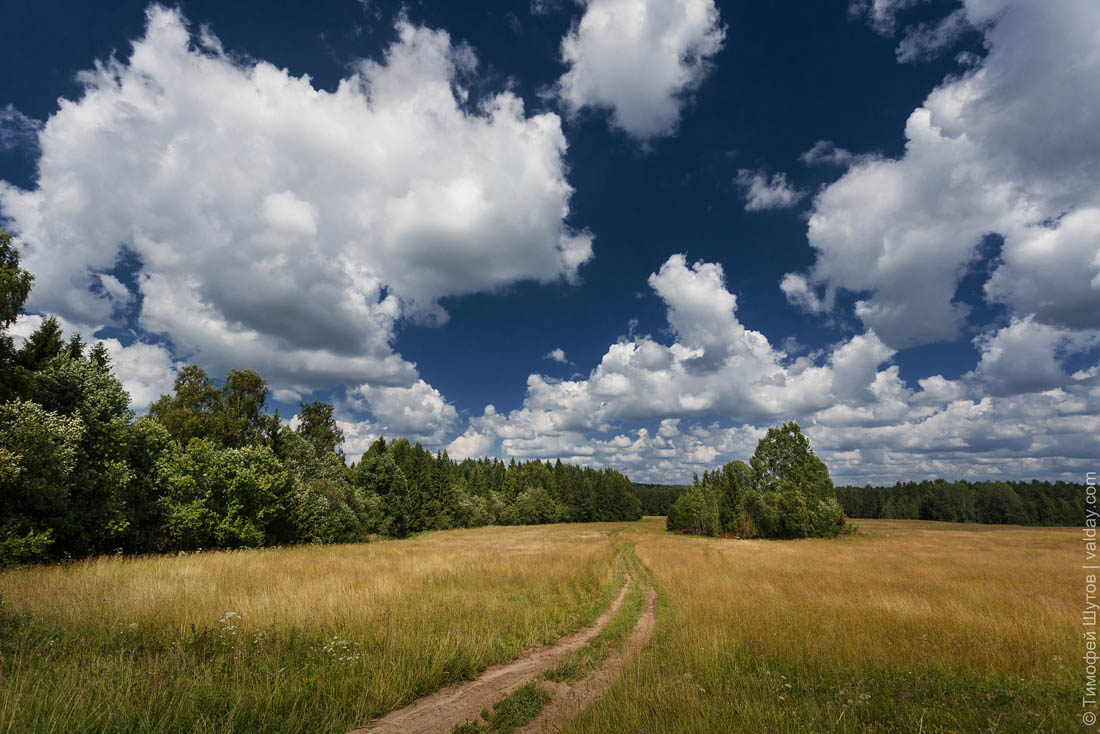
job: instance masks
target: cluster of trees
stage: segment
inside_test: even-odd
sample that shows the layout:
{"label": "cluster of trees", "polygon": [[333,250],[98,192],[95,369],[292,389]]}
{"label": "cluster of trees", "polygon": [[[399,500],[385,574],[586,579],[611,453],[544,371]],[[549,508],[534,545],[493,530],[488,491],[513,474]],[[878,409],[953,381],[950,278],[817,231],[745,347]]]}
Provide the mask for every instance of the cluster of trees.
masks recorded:
{"label": "cluster of trees", "polygon": [[689,487],[685,485],[661,485],[634,483],[634,490],[641,503],[643,514],[650,516],[667,516],[671,507]]}
{"label": "cluster of trees", "polygon": [[706,472],[671,505],[667,517],[668,530],[708,535],[729,535],[741,537],[792,538],[836,536],[844,527],[844,515],[826,466],[815,453],[795,422],[789,422],[780,427],[771,428],[758,444],[750,463],[735,460],[712,472]]}
{"label": "cluster of trees", "polygon": [[293,428],[268,409],[268,385],[255,370],[231,370],[220,386],[196,365],[180,370],[171,395],[162,395],[143,417],[135,417],[102,343],[86,346],[78,333],[65,340],[57,319],[49,318],[17,349],[8,331],[21,312],[34,278],[21,267],[9,234],[0,232],[0,565],[118,551],[133,553],[297,543],[355,541],[376,533],[399,537],[422,530],[478,525],[638,519],[642,510],[627,478],[618,472],[539,462],[451,461],[444,452],[435,454],[406,440],[376,441],[358,464],[349,466],[340,450],[343,436],[328,403],[302,403]]}
{"label": "cluster of trees", "polygon": [[837,487],[837,496],[848,516],[858,518],[912,519],[999,524],[1070,526],[1083,524],[1085,514],[1085,486],[1080,484],[1040,481],[1021,482],[989,481],[976,482],[935,480],[899,483],[891,487],[868,486],[863,487],[845,486]]}

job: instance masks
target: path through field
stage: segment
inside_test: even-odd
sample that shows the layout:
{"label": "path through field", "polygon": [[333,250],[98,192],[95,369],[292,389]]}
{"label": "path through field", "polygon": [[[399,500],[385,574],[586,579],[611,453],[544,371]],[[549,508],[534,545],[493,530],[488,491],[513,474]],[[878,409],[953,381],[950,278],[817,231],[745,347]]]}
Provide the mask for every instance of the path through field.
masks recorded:
{"label": "path through field", "polygon": [[623,648],[610,656],[595,670],[579,681],[571,683],[544,681],[539,683],[552,694],[552,699],[542,710],[537,718],[519,730],[521,734],[559,731],[565,724],[584,710],[586,706],[601,696],[620,676],[623,666],[649,642],[655,629],[655,611],[657,596],[655,589],[649,587],[645,606],[629,638]]}
{"label": "path through field", "polygon": [[450,732],[455,724],[478,718],[482,710],[501,700],[518,688],[549,670],[594,638],[614,616],[626,596],[630,583],[628,577],[618,595],[593,625],[566,636],[554,644],[538,648],[509,663],[488,668],[475,680],[447,688],[422,698],[403,708],[392,712],[363,728],[355,730],[349,734],[365,734],[369,732],[401,732],[407,734],[426,734],[438,732]]}

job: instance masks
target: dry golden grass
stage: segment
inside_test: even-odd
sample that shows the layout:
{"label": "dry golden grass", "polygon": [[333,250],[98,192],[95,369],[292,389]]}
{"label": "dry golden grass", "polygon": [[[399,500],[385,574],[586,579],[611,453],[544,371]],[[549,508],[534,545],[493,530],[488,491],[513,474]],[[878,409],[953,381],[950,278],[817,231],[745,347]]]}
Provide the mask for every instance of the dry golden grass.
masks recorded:
{"label": "dry golden grass", "polygon": [[570,731],[725,732],[887,731],[896,732],[1062,732],[1079,726],[1079,546],[1075,529],[1004,528],[898,521],[860,521],[861,533],[832,540],[753,541],[695,538],[664,533],[662,518],[633,524],[575,525],[448,531],[397,542],[135,559],[102,559],[65,566],[21,569],[0,574],[7,609],[0,619],[0,731],[340,732],[592,620],[617,586],[617,553],[629,544],[660,594],[656,635],[606,695],[570,725]]}
{"label": "dry golden grass", "polygon": [[14,631],[4,632],[0,687],[0,730],[13,731],[342,731],[434,689],[516,656],[524,647],[548,641],[595,618],[613,587],[612,566],[618,543],[611,533],[624,525],[563,525],[546,527],[490,528],[434,533],[399,542],[208,553],[178,557],[104,558],[63,566],[17,569],[0,575],[7,616],[29,614]]}
{"label": "dry golden grass", "polygon": [[625,534],[638,540],[637,555],[654,577],[663,598],[657,638],[608,696],[574,724],[575,731],[645,730],[652,731],[1061,731],[1074,722],[1073,662],[1079,657],[1077,621],[1079,562],[1074,529],[1002,528],[896,521],[860,521],[860,534],[831,540],[777,541],[720,540],[671,536],[652,521],[645,521],[649,532]]}

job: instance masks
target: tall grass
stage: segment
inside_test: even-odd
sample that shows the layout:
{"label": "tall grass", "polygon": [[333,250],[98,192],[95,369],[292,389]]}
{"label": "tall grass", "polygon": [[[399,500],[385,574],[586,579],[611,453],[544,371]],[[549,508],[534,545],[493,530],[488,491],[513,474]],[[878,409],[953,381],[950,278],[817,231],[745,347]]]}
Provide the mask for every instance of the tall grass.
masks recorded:
{"label": "tall grass", "polygon": [[0,574],[4,605],[0,628],[0,732],[152,731],[163,732],[340,732],[486,667],[516,657],[524,647],[546,642],[595,618],[613,590],[612,567],[620,524],[447,531],[398,542],[194,554],[180,557],[104,558],[69,565],[19,569]]}
{"label": "tall grass", "polygon": [[860,521],[861,533],[831,540],[777,541],[717,540],[667,535],[659,519],[633,524],[575,525],[447,531],[396,542],[133,559],[107,558],[61,566],[20,569],[0,574],[5,605],[0,620],[0,732],[341,732],[593,620],[618,588],[618,550],[631,543],[646,577],[660,592],[656,635],[625,667],[622,679],[570,726],[574,732],[859,732],[1062,732],[1080,727],[1079,549],[1074,529],[1004,528],[901,521]]}
{"label": "tall grass", "polygon": [[898,521],[860,521],[861,534],[838,539],[778,542],[699,539],[667,535],[647,520],[648,534],[628,533],[661,592],[657,635],[608,694],[574,722],[569,731],[785,732],[828,731],[966,732],[1069,731],[1079,724],[1077,598],[1078,554],[1073,529],[998,528]]}

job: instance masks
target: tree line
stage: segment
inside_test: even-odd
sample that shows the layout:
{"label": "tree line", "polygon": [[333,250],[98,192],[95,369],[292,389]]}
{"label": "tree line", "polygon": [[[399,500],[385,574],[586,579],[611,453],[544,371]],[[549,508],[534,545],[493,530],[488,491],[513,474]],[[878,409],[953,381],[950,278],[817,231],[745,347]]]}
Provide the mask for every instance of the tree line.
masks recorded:
{"label": "tree line", "polygon": [[781,538],[832,537],[844,530],[845,518],[826,465],[813,451],[808,440],[794,421],[771,428],[760,441],[749,463],[735,460],[712,472],[706,472],[670,506],[666,521],[668,530],[714,536]]}
{"label": "tree line", "polygon": [[399,537],[426,530],[485,525],[640,519],[642,507],[622,473],[539,461],[505,463],[497,459],[455,461],[402,438],[388,442],[379,437],[358,463],[349,464],[340,449],[344,438],[329,403],[302,402],[293,428],[268,407],[269,387],[255,370],[230,370],[220,385],[195,364],[179,370],[172,393],[159,397],[140,418],[129,407],[130,398],[113,372],[104,344],[86,345],[78,333],[66,339],[56,318],[48,317],[18,349],[8,331],[22,311],[34,277],[21,267],[9,234],[0,233],[0,565],[115,552],[136,553],[362,540],[374,534]]}
{"label": "tree line", "polygon": [[662,485],[639,483],[634,483],[634,490],[640,501],[642,506],[643,515],[652,516],[667,516],[671,507],[675,502],[689,487],[688,485]]}
{"label": "tree line", "polygon": [[1085,485],[1057,481],[950,481],[936,479],[917,482],[898,482],[893,487],[873,486],[843,486],[837,488],[837,495],[847,515],[854,518],[917,519],[957,522],[1051,526],[1073,526],[1083,524],[1085,515]]}

